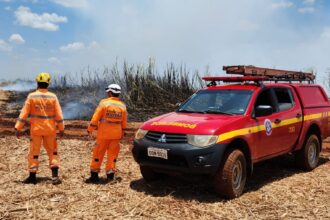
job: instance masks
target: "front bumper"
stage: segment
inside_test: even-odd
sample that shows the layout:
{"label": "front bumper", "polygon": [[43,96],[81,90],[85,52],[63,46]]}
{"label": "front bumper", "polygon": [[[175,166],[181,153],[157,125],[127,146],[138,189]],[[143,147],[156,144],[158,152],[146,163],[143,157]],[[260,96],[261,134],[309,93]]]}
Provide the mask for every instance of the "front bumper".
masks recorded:
{"label": "front bumper", "polygon": [[[177,144],[161,143],[147,140],[146,138],[139,140],[134,140],[132,152],[135,160],[139,165],[144,166],[148,166],[152,168],[156,171],[165,172],[178,173],[199,174],[203,174],[214,175],[218,169],[224,153],[226,148],[226,144],[215,144],[209,147],[205,148],[198,148],[186,143],[184,144]],[[147,153],[147,147],[152,147],[157,148],[166,149],[168,154],[168,159],[164,159],[155,157],[149,157]]]}

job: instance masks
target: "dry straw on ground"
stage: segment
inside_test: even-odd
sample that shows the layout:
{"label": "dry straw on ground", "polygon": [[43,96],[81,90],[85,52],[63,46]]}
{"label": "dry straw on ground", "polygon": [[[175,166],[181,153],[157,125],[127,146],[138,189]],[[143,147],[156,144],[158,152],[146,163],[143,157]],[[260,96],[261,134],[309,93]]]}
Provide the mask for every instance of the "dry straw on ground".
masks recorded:
{"label": "dry straw on ground", "polygon": [[26,158],[29,141],[27,137],[18,140],[11,136],[2,136],[0,140],[1,151],[0,156],[0,219],[10,219],[14,218],[23,219],[29,218],[46,219],[56,219],[87,218],[94,219],[98,218],[119,219],[143,219],[147,218],[166,219],[175,219],[179,218],[188,219],[276,219],[330,219],[330,177],[329,172],[330,162],[322,155],[322,165],[312,172],[304,173],[292,168],[292,161],[290,157],[270,161],[258,166],[248,184],[246,192],[240,198],[229,201],[223,200],[214,194],[212,186],[202,179],[186,177],[181,178],[169,177],[152,184],[147,184],[141,178],[137,164],[133,160],[127,145],[123,145],[118,162],[119,176],[116,182],[111,184],[87,185],[83,181],[89,174],[90,151],[93,145],[92,141],[66,139],[59,141],[62,163],[61,175],[63,183],[56,186],[52,185],[49,178],[50,172],[47,166],[47,157],[44,151],[40,159],[41,163],[38,185],[25,185],[20,182],[26,177]]}

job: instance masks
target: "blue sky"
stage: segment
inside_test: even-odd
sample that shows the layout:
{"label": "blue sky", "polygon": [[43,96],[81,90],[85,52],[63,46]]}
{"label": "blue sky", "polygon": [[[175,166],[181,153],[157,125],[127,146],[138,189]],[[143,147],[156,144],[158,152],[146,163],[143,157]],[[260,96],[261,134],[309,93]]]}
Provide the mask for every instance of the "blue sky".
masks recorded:
{"label": "blue sky", "polygon": [[0,79],[33,78],[38,72],[45,71],[55,74],[78,73],[89,67],[95,69],[113,65],[118,58],[119,63],[125,60],[132,64],[145,64],[150,57],[155,59],[158,69],[162,69],[166,64],[173,62],[178,65],[184,64],[192,71],[196,69],[204,73],[207,65],[215,76],[222,73],[221,68],[224,65],[247,64],[251,65],[299,70],[315,69],[318,73],[318,80],[322,81],[330,64],[330,1],[322,0],[134,0],[0,0]]}

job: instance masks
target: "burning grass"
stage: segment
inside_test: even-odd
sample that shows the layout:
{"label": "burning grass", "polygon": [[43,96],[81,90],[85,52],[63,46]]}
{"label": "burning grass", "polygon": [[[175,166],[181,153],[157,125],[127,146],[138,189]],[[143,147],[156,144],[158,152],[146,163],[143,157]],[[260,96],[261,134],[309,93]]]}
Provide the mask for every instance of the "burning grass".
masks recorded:
{"label": "burning grass", "polygon": [[[144,121],[152,117],[174,110],[177,102],[182,102],[192,95],[196,90],[204,85],[199,76],[198,72],[191,73],[184,65],[177,67],[170,63],[162,72],[158,71],[154,62],[151,58],[147,65],[131,65],[124,63],[121,69],[116,62],[111,69],[106,67],[94,71],[87,69],[80,74],[73,75],[71,74],[54,77],[49,91],[55,92],[60,100],[65,119],[78,119],[89,120],[100,100],[106,97],[105,87],[112,83],[118,83],[122,88],[122,92],[121,99],[127,104],[130,121]],[[15,117],[17,117],[20,109],[27,96],[28,90],[22,91],[19,89],[12,89],[16,91],[11,98],[12,105],[16,108]],[[18,81],[12,85],[4,88],[26,88],[25,84],[29,83],[30,87],[31,81]],[[11,113],[10,117],[14,117]]]}
{"label": "burning grass", "polygon": [[135,121],[142,121],[154,116],[176,109],[175,103],[184,101],[196,91],[196,89],[201,87],[202,83],[197,72],[192,74],[187,70],[185,66],[176,67],[172,64],[167,66],[163,72],[159,73],[153,60],[149,60],[149,62],[146,66],[142,65],[129,65],[125,62],[121,71],[116,63],[111,69],[107,68],[93,72],[88,69],[86,73],[81,74],[80,77],[64,76],[54,80],[52,90],[56,92],[63,106],[64,117],[67,119],[89,119],[95,108],[101,99],[105,97],[105,92],[104,88],[111,83],[118,83],[122,88],[122,99],[127,105],[129,113],[129,119]]}

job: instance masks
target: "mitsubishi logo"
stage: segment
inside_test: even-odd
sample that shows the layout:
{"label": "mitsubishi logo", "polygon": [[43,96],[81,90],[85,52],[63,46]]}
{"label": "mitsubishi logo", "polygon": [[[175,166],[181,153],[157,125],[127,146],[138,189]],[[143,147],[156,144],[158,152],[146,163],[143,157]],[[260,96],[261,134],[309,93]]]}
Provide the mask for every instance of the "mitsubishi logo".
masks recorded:
{"label": "mitsubishi logo", "polygon": [[160,138],[159,137],[158,142],[165,143],[166,143],[166,135],[164,134],[162,134]]}

